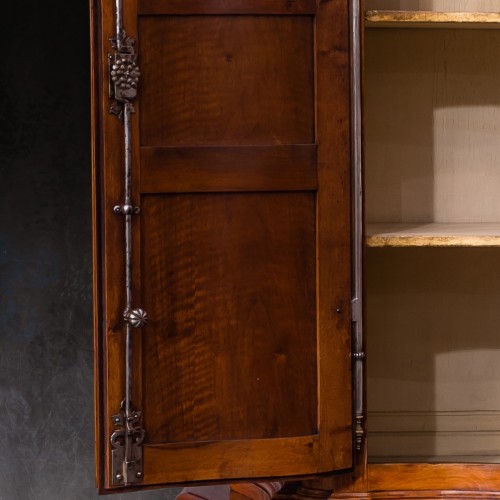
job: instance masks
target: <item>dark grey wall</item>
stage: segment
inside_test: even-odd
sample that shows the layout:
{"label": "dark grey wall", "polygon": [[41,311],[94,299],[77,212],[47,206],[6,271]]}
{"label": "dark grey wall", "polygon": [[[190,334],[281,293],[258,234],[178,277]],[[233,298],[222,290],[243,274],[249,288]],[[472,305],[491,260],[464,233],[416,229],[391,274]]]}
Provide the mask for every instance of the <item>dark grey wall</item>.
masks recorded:
{"label": "dark grey wall", "polygon": [[[0,63],[0,500],[72,500],[97,498],[94,487],[91,246],[91,225],[88,8],[86,0],[25,0],[21,2],[6,2],[2,6],[2,45]],[[111,498],[132,500],[170,498],[176,490],[164,490],[151,493],[120,495]]]}

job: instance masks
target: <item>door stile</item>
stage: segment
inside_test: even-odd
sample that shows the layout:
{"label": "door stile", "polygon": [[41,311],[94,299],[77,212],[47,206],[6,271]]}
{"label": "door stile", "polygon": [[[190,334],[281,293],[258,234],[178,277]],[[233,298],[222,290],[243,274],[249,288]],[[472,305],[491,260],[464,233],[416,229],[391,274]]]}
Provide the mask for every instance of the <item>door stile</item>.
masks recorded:
{"label": "door stile", "polygon": [[102,246],[103,271],[102,298],[103,318],[100,343],[103,347],[102,366],[103,384],[102,393],[103,405],[100,417],[102,427],[101,432],[102,445],[104,453],[104,461],[102,468],[104,474],[103,487],[107,490],[111,485],[111,449],[109,438],[114,430],[111,419],[113,412],[112,408],[118,408],[123,398],[124,365],[120,355],[124,350],[122,322],[120,311],[125,299],[123,280],[124,259],[122,253],[114,250],[123,247],[123,223],[113,211],[113,205],[107,200],[121,201],[123,190],[122,179],[116,176],[115,170],[119,165],[123,165],[123,155],[120,138],[123,134],[121,122],[109,113],[109,83],[108,54],[112,51],[108,40],[114,36],[113,30],[115,18],[113,6],[109,1],[100,1],[100,37],[99,41],[100,61],[100,118],[102,129],[102,186],[101,219],[103,227],[102,233],[103,237]]}
{"label": "door stile", "polygon": [[[345,346],[351,346],[351,324],[349,299],[351,287],[351,271],[350,224],[351,216],[350,193],[351,176],[350,167],[350,130],[349,27],[347,22],[339,24],[338,18],[348,20],[348,1],[336,0],[331,2],[319,3],[315,26],[316,76],[316,136],[318,150],[317,234],[318,288],[318,354],[321,360],[319,378],[319,412],[321,448],[323,452],[320,458],[322,471],[332,470],[332,463],[338,469],[352,467],[352,429],[349,424],[339,429],[338,422],[352,422],[352,390],[351,359],[336,347],[340,343]],[[343,376],[334,382],[331,376],[332,371],[338,371]],[[335,434],[325,430],[337,428]]]}
{"label": "door stile", "polygon": [[140,354],[138,350],[140,343],[137,333],[147,320],[147,315],[139,306],[141,293],[138,289],[140,272],[138,223],[139,217],[137,165],[138,153],[138,124],[134,104],[139,76],[136,60],[137,15],[134,2],[128,3],[124,11],[122,0],[103,4],[102,48],[104,81],[109,85],[109,99],[103,99],[103,114],[105,126],[104,136],[109,146],[105,154],[105,200],[113,200],[114,206],[104,206],[106,262],[106,280],[108,284],[112,283],[116,294],[109,294],[112,303],[106,304],[106,311],[112,318],[108,317],[106,323],[106,366],[107,400],[109,405],[103,413],[109,441],[105,439],[106,459],[106,485],[122,486],[142,481],[142,443],[145,431],[141,428],[140,394],[136,380],[140,373]]}
{"label": "door stile", "polygon": [[364,0],[351,0],[350,4],[351,70],[351,148],[353,215],[353,235],[352,239],[353,269],[352,313],[353,337],[352,352],[354,395],[353,401],[354,421],[354,442],[355,446],[354,467],[352,473],[335,477],[335,491],[339,494],[345,493],[366,492],[368,487],[367,443],[366,428],[366,395],[365,342],[363,324],[364,315],[363,300],[364,282],[363,278],[364,264],[364,147],[363,107],[364,103],[364,82],[363,65],[364,43]]}
{"label": "door stile", "polygon": [[104,401],[101,384],[103,377],[103,343],[100,335],[103,318],[102,299],[102,237],[101,183],[102,179],[102,149],[99,105],[102,101],[100,86],[103,80],[101,72],[100,57],[101,52],[99,40],[100,26],[99,7],[98,0],[91,0],[89,4],[91,55],[91,125],[92,191],[92,214],[93,236],[92,246],[93,258],[93,293],[94,361],[94,406],[95,416],[94,420],[95,434],[95,475],[98,488],[102,488],[104,445],[102,438],[103,433],[102,424],[103,426],[102,416],[104,409]]}

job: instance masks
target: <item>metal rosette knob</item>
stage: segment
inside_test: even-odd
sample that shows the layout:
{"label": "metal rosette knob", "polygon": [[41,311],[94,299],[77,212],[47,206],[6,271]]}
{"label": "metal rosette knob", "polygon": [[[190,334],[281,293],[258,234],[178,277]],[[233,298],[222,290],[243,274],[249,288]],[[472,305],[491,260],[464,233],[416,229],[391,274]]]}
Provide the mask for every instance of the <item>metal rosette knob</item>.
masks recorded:
{"label": "metal rosette knob", "polygon": [[129,310],[124,313],[124,320],[128,323],[135,328],[142,328],[146,324],[148,320],[148,316],[145,310],[139,308],[137,309]]}

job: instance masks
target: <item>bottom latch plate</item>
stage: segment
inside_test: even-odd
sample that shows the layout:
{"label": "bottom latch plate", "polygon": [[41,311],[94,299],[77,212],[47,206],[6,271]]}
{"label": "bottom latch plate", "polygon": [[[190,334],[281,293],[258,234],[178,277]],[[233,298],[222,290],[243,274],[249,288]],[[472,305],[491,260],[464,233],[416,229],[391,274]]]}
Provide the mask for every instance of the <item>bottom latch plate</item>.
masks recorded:
{"label": "bottom latch plate", "polygon": [[122,402],[122,410],[111,418],[116,428],[110,439],[112,448],[111,452],[112,486],[123,486],[142,482],[143,478],[143,445],[145,434],[144,430],[140,427],[141,412],[137,411],[130,411],[128,418],[123,408],[124,404]]}
{"label": "bottom latch plate", "polygon": [[143,477],[142,445],[132,442],[130,444],[131,448],[130,452],[131,460],[127,461],[125,455],[125,446],[121,446],[112,450],[112,485],[122,485],[122,486],[141,482]]}

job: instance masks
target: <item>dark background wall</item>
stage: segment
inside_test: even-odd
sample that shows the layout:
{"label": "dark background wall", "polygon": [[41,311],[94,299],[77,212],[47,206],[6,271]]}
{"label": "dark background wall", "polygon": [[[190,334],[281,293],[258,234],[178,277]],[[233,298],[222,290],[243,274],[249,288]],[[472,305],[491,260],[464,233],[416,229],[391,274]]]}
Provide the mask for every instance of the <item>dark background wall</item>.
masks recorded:
{"label": "dark background wall", "polygon": [[[93,418],[90,138],[88,5],[86,0],[25,0],[21,2],[5,2],[2,6],[2,44],[0,64],[0,500],[72,500],[97,498],[94,483]],[[164,490],[149,493],[112,496],[117,499],[170,499],[177,490]]]}

